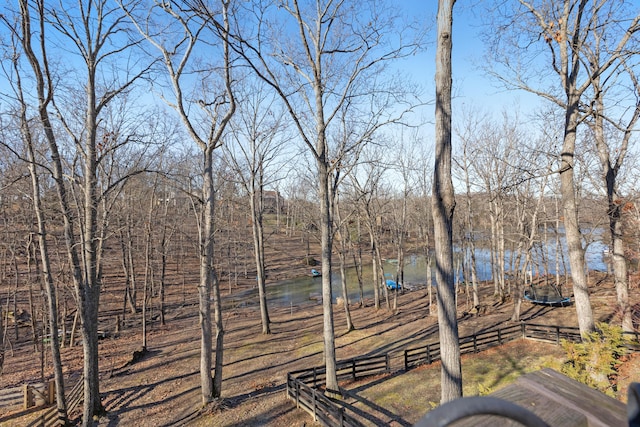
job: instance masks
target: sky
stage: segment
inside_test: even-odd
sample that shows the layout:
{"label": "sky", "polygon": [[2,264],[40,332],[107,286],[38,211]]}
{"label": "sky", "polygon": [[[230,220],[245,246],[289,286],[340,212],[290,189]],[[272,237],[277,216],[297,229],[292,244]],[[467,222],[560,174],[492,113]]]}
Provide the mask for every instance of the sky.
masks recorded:
{"label": "sky", "polygon": [[[496,81],[486,74],[479,66],[483,61],[483,56],[486,49],[481,39],[481,20],[477,13],[482,13],[482,6],[472,8],[471,1],[456,1],[453,13],[453,48],[452,57],[454,96],[453,106],[455,115],[455,110],[465,105],[472,107],[477,107],[498,113],[507,108],[511,110],[516,104],[524,111],[529,111],[535,105],[539,104],[540,100],[536,96],[520,91],[507,91],[497,85]],[[433,24],[433,30],[429,35],[430,45],[426,51],[408,61],[409,70],[416,80],[424,82],[427,86],[429,93],[433,95],[435,70],[435,20],[438,0],[400,0],[399,3],[408,14]]]}

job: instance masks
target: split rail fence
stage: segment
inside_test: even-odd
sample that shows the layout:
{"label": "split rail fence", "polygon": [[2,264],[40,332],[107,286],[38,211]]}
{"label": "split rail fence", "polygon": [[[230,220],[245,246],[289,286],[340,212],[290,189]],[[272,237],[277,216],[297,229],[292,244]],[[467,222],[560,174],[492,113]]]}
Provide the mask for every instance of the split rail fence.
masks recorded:
{"label": "split rail fence", "polygon": [[[287,374],[287,397],[295,401],[297,407],[301,408],[310,413],[315,421],[327,426],[361,427],[362,423],[346,413],[344,408],[325,396],[321,387],[325,384],[326,374],[326,367],[313,367],[313,368],[295,371]],[[355,380],[369,376],[390,373],[390,363],[388,354],[374,356],[360,357],[337,362],[336,369],[338,380]],[[332,392],[340,394],[340,390]]]}
{"label": "split rail fence", "polygon": [[[314,420],[325,426],[361,427],[363,424],[350,414],[337,402],[324,395],[326,372],[325,367],[315,367],[287,373],[287,397],[295,401],[297,407],[302,408],[313,416]],[[559,345],[562,339],[576,342],[580,340],[579,328],[536,324],[522,322],[522,323],[489,330],[459,338],[461,354],[475,353],[522,338],[552,343]],[[355,358],[336,363],[338,380],[355,379],[391,372],[389,353],[380,355]],[[440,360],[440,345],[438,341],[418,347],[404,350],[404,367],[405,371],[424,364],[429,364]],[[630,338],[624,343],[629,352],[640,352],[640,332],[623,333]],[[339,390],[333,392],[340,394]]]}
{"label": "split rail fence", "polygon": [[[579,328],[536,324],[521,322],[523,323],[485,331],[460,338],[460,350],[461,354],[475,353],[522,338],[552,343],[558,345],[563,340],[576,342],[580,341]],[[406,371],[422,364],[429,364],[440,360],[440,343],[436,341],[427,345],[404,350],[404,367]],[[628,352],[640,352],[640,332],[625,332],[624,335],[630,338],[624,342]]]}
{"label": "split rail fence", "polygon": [[[59,417],[58,414],[57,406],[53,406],[44,411],[26,427],[51,427],[60,425],[62,421]],[[67,413],[70,414],[82,403],[84,395],[84,380],[81,376],[78,381],[68,393],[66,397],[67,401]]]}
{"label": "split rail fence", "polygon": [[[3,390],[0,394],[0,408],[16,407],[22,405],[23,410],[27,410],[44,406],[53,405],[40,413],[37,418],[27,425],[27,427],[53,427],[61,424],[57,408],[55,405],[55,384],[53,379],[46,383],[35,383],[25,384],[22,386]],[[83,401],[83,377],[80,377],[76,384],[68,391],[66,396],[68,413],[71,413]]]}

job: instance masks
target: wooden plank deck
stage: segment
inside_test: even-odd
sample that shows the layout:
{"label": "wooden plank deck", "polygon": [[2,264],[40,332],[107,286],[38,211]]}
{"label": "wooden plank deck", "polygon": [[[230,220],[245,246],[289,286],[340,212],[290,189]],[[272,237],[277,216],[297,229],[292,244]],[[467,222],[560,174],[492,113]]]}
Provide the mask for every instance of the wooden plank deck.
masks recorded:
{"label": "wooden plank deck", "polygon": [[[551,369],[543,369],[520,377],[512,384],[490,395],[502,399],[509,401],[529,410],[537,415],[549,425],[555,427],[623,427],[628,425],[626,405],[591,388],[567,377]],[[452,427],[483,426],[522,426],[519,423],[495,416],[473,416],[452,424]]]}

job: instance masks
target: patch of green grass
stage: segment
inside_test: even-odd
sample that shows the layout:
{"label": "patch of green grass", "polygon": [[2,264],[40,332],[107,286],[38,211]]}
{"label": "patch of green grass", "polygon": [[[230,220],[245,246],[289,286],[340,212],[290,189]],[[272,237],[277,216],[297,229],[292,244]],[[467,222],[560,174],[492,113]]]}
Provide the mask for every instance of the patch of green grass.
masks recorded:
{"label": "patch of green grass", "polygon": [[295,352],[297,357],[302,357],[311,354],[318,353],[318,352],[322,353],[324,349],[323,341],[321,336],[315,333],[310,332],[300,336],[296,338],[296,348]]}
{"label": "patch of green grass", "polygon": [[[555,345],[521,340],[476,354],[464,355],[462,359],[463,391],[465,396],[487,395],[515,381],[521,375],[547,367],[558,368],[564,360],[564,353],[561,347]],[[372,382],[370,386],[363,382],[359,383],[353,391],[366,400],[398,415],[408,422],[415,423],[440,401],[440,383],[441,377],[440,364],[429,365],[396,375],[392,375],[383,381]]]}

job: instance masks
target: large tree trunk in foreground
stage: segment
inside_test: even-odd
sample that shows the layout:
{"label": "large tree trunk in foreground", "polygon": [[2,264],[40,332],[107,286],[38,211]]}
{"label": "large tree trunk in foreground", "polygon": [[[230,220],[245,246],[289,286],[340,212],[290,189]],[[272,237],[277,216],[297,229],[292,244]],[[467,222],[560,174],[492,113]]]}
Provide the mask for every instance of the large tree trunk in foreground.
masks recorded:
{"label": "large tree trunk in foreground", "polygon": [[578,110],[578,98],[571,101],[567,104],[575,106],[567,109],[564,140],[562,149],[560,175],[565,234],[568,250],[577,316],[581,335],[583,336],[595,330],[595,325],[589,295],[585,266],[584,252],[579,224],[578,210],[575,192],[574,167],[574,158]]}
{"label": "large tree trunk in foreground", "polygon": [[333,297],[331,282],[332,237],[332,223],[331,206],[329,190],[329,176],[328,165],[325,158],[326,147],[323,141],[319,150],[321,157],[317,162],[318,166],[320,202],[321,214],[321,247],[322,269],[322,287],[323,321],[324,354],[326,373],[326,389],[329,395],[339,391],[336,370],[335,337],[332,304]]}
{"label": "large tree trunk in foreground", "polygon": [[454,0],[440,0],[438,4],[437,27],[436,76],[435,164],[432,197],[432,213],[434,224],[434,234],[435,246],[439,333],[442,365],[441,374],[441,404],[462,397],[462,379],[453,265],[452,224],[455,205],[454,191],[451,174],[451,103],[452,73],[451,65],[452,35],[452,16]]}

